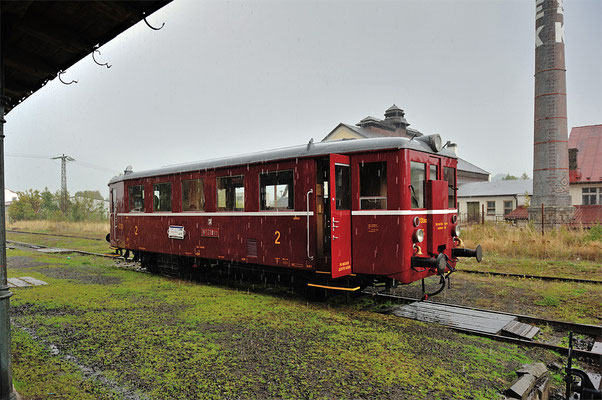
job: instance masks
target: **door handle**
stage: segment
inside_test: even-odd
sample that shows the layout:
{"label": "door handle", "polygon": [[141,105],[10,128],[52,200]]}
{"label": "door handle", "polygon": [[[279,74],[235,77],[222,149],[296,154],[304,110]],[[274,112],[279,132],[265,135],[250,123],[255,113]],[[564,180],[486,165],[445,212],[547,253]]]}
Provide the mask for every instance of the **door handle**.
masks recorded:
{"label": "door handle", "polygon": [[339,237],[333,235],[332,238],[333,236],[333,240],[339,239]]}

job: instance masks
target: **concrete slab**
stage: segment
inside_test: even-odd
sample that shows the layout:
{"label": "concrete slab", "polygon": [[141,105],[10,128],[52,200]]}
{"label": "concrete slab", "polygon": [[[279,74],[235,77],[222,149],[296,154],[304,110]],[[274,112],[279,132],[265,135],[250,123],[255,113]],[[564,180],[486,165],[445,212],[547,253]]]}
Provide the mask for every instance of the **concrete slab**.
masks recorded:
{"label": "concrete slab", "polygon": [[36,250],[43,253],[61,253],[59,254],[66,253],[71,253],[74,251],[69,249],[55,248],[43,248]]}
{"label": "concrete slab", "polygon": [[29,283],[20,279],[21,278],[8,278],[7,280],[9,284],[10,287],[11,283],[13,286],[11,287],[28,287],[33,285]]}
{"label": "concrete slab", "polygon": [[31,277],[20,277],[19,279],[28,283],[29,283],[34,286],[43,285],[47,285],[48,283],[44,281]]}

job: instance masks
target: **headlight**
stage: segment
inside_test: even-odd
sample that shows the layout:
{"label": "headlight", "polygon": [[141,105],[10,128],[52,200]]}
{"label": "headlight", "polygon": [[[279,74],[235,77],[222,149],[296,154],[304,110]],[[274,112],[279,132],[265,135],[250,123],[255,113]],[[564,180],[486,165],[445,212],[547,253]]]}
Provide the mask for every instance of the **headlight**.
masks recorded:
{"label": "headlight", "polygon": [[419,243],[423,242],[424,238],[424,232],[422,229],[418,229],[414,232],[413,237],[413,239],[414,241]]}
{"label": "headlight", "polygon": [[414,227],[418,227],[418,226],[420,223],[420,218],[416,216],[415,218],[414,216],[413,223]]}
{"label": "headlight", "polygon": [[452,236],[455,237],[460,237],[460,235],[461,231],[459,226],[457,225],[452,228]]}
{"label": "headlight", "polygon": [[457,215],[452,215],[451,220],[452,224],[455,224],[457,221]]}

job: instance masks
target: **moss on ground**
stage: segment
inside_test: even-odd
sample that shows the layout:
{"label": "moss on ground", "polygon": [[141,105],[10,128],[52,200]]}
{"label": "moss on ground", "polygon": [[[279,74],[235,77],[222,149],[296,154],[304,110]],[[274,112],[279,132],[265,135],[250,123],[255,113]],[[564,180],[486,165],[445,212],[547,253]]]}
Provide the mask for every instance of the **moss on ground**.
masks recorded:
{"label": "moss on ground", "polygon": [[[66,357],[72,356],[85,366],[101,372],[103,377],[125,388],[136,388],[152,399],[204,398],[312,398],[490,399],[509,386],[520,363],[555,360],[555,354],[540,350],[529,350],[480,338],[463,335],[441,327],[379,314],[348,305],[334,305],[246,292],[155,276],[116,268],[111,260],[79,256],[49,255],[30,252],[28,256],[35,267],[22,263],[9,269],[9,276],[33,276],[49,282],[48,286],[14,290],[11,312],[15,322],[58,349],[59,355],[53,355],[14,325],[14,374],[20,392],[27,398],[36,398],[50,392],[74,398],[89,398],[72,392],[101,390],[103,386],[82,376]],[[51,365],[67,377],[61,387],[48,382],[45,365]],[[33,371],[37,352],[45,357],[40,373]],[[103,396],[110,396],[115,388],[105,387]],[[8,255],[23,257],[23,251],[10,251]]]}

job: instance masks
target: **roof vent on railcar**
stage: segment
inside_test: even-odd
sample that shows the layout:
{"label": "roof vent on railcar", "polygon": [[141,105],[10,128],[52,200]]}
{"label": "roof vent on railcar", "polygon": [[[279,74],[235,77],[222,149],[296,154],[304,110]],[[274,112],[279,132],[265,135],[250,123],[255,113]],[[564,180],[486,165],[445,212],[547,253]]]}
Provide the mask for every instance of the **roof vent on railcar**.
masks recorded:
{"label": "roof vent on railcar", "polygon": [[124,175],[128,175],[133,173],[133,167],[130,165],[129,165],[125,168],[124,173]]}
{"label": "roof vent on railcar", "polygon": [[430,135],[426,135],[418,137],[415,139],[424,142],[429,145],[429,146],[434,152],[438,152],[442,150],[442,140],[439,134],[434,134]]}

